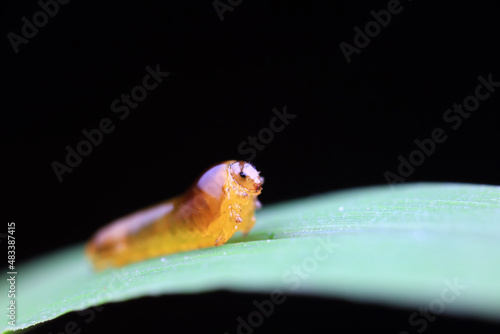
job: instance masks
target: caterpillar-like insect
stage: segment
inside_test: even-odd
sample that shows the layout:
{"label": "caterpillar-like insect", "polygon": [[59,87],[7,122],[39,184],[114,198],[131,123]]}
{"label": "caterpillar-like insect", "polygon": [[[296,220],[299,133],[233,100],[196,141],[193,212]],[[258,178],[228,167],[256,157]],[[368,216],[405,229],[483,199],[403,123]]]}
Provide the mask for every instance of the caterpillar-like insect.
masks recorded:
{"label": "caterpillar-like insect", "polygon": [[110,267],[117,267],[154,257],[178,252],[223,245],[237,230],[247,234],[255,224],[255,212],[261,205],[257,198],[262,189],[263,179],[253,165],[247,162],[231,160],[213,166],[204,172],[194,184],[181,195],[116,220],[96,232],[86,246],[86,252],[97,271]]}

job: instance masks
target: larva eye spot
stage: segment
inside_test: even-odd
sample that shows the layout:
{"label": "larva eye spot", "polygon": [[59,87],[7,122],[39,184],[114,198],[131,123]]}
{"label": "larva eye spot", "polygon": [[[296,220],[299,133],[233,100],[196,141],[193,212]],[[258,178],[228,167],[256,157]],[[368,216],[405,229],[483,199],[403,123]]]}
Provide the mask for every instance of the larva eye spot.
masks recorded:
{"label": "larva eye spot", "polygon": [[256,170],[254,166],[247,162],[243,161],[236,161],[229,166],[230,170],[231,176],[236,183],[242,187],[246,191],[252,195],[256,195],[260,194],[261,189],[262,185],[262,181],[258,171]]}

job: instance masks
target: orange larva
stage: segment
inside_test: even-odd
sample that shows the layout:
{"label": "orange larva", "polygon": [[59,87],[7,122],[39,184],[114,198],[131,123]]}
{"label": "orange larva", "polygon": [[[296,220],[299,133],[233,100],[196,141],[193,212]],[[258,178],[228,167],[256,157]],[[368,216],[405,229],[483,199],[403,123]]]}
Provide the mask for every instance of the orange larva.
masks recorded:
{"label": "orange larva", "polygon": [[215,165],[207,170],[184,194],[116,220],[99,230],[87,244],[86,251],[96,269],[100,270],[111,266],[116,267],[158,256],[202,248],[223,245],[237,230],[247,234],[255,224],[255,209],[261,207],[257,197],[261,192],[263,180],[258,171],[248,162],[231,160]]}

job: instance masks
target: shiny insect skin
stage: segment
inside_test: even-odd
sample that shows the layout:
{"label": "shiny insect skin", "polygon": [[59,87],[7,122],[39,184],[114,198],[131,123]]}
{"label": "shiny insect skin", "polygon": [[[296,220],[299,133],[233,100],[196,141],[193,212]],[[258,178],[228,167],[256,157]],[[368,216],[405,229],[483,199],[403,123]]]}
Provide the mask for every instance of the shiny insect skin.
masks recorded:
{"label": "shiny insect skin", "polygon": [[116,220],[97,231],[86,246],[86,252],[96,269],[100,270],[110,267],[116,267],[158,256],[207,247],[223,245],[237,230],[247,234],[255,224],[255,210],[261,206],[257,198],[262,189],[263,179],[253,165],[247,162],[231,160],[213,166],[204,172],[194,184],[181,195]]}

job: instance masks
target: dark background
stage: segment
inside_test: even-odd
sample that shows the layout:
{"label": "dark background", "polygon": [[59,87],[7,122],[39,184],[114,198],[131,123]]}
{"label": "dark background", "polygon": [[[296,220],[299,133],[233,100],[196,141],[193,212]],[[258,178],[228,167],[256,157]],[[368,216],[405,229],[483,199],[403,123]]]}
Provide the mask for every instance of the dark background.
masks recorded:
{"label": "dark background", "polygon": [[[399,155],[406,157],[416,148],[413,140],[429,138],[433,128],[444,128],[447,138],[405,181],[442,181],[499,184],[499,92],[494,93],[455,131],[443,119],[444,111],[474,93],[480,75],[500,81],[498,41],[499,22],[493,1],[478,3],[467,1],[436,4],[430,1],[401,1],[403,10],[348,63],[339,48],[341,42],[353,43],[356,25],[362,29],[373,19],[369,11],[387,9],[387,1],[356,2],[342,1],[243,1],[220,19],[211,1],[154,1],[106,3],[74,0],[60,7],[58,13],[15,53],[6,35],[11,32],[21,35],[23,15],[31,19],[41,6],[35,1],[6,1],[1,19],[2,45],[2,105],[0,119],[4,221],[16,221],[18,241],[18,262],[88,239],[98,227],[124,214],[181,193],[207,167],[222,160],[250,158],[238,145],[269,125],[274,108],[298,115],[251,160],[267,179],[260,201],[266,204],[339,189],[386,183],[384,171],[397,172]],[[103,118],[112,119],[115,129],[59,183],[51,165],[54,161],[64,163],[67,144],[73,148],[84,138],[81,131],[95,129]],[[111,108],[110,103],[142,82],[147,66],[156,67],[171,74],[121,121]],[[190,301],[210,308],[212,295],[201,295]],[[317,300],[306,298],[295,306],[317,307]],[[165,297],[156,303],[184,300]],[[220,298],[238,302],[238,295]],[[341,301],[332,301],[331,307],[339,308]],[[372,312],[360,306],[360,314]],[[407,323],[408,311],[400,318]]]}

